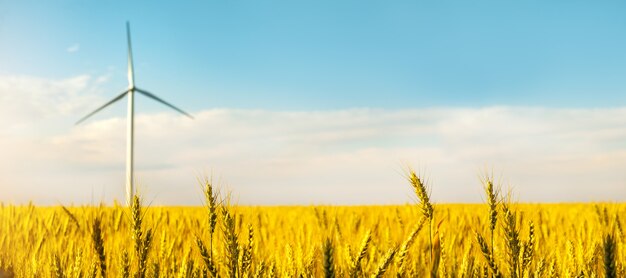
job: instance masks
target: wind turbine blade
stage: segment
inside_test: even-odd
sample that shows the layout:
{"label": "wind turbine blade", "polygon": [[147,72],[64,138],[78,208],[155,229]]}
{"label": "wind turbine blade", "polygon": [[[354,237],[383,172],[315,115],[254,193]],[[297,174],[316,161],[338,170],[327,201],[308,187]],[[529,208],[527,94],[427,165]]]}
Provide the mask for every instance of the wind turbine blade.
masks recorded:
{"label": "wind turbine blade", "polygon": [[116,102],[124,97],[129,91],[130,90],[127,90],[125,91],[110,101],[100,107],[94,111],[85,116],[75,123],[76,126],[90,117],[103,109],[108,106]]}
{"label": "wind turbine blade", "polygon": [[129,88],[133,88],[134,86],[134,71],[133,60],[131,43],[130,26],[129,22],[127,20],[126,24],[127,34],[128,54],[128,74]]}
{"label": "wind turbine blade", "polygon": [[161,99],[153,94],[146,91],[142,89],[136,88],[134,90],[142,94],[159,102],[171,108],[188,117],[192,119],[194,119],[191,115],[186,112],[167,102]]}

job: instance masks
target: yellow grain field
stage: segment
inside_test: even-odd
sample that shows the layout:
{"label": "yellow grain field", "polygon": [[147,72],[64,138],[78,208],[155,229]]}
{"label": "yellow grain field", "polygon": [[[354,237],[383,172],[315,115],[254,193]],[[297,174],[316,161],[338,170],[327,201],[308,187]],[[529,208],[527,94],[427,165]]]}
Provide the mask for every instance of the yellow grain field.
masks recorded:
{"label": "yellow grain field", "polygon": [[0,277],[420,277],[626,277],[623,226],[626,204],[512,204],[506,201],[489,180],[485,180],[486,204],[432,204],[429,199],[428,190],[414,174],[409,174],[409,181],[415,190],[420,203],[395,206],[319,206],[263,207],[232,206],[215,192],[210,183],[205,184],[207,207],[142,207],[137,197],[132,207],[47,207],[3,205],[0,209]]}

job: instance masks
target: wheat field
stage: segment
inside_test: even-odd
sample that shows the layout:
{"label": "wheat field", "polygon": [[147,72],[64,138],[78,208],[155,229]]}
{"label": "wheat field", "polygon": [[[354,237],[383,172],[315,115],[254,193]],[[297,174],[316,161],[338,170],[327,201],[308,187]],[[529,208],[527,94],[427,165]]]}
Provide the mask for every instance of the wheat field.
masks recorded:
{"label": "wheat field", "polygon": [[626,253],[623,247],[626,239],[622,227],[626,210],[626,204],[514,204],[507,198],[488,176],[483,180],[486,204],[435,204],[430,201],[429,189],[415,173],[410,171],[407,183],[414,189],[418,203],[394,206],[322,206],[256,207],[229,205],[228,195],[219,193],[208,179],[204,183],[206,207],[145,207],[137,196],[131,206],[38,207],[33,205],[18,206],[3,204],[0,208],[0,277],[520,277],[625,277]]}

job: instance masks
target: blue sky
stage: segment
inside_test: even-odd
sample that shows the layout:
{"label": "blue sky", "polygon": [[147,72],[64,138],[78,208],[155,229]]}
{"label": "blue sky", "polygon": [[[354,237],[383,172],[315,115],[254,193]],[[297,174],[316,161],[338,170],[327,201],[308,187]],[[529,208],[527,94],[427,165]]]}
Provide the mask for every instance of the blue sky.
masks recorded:
{"label": "blue sky", "polygon": [[626,158],[626,11],[625,2],[553,1],[209,1],[155,3],[134,1],[0,1],[0,154],[0,188],[3,202],[86,203],[95,198],[107,202],[123,198],[125,138],[125,103],[118,103],[79,127],[72,123],[126,88],[126,19],[131,22],[137,84],[197,116],[190,121],[143,97],[137,99],[137,176],[147,197],[156,204],[201,204],[196,178],[202,173],[212,172],[247,204],[347,204],[400,203],[413,200],[401,171],[409,164],[432,178],[434,200],[441,202],[482,202],[479,177],[485,169],[493,169],[506,185],[514,188],[522,201],[626,201],[626,174],[622,174]]}
{"label": "blue sky", "polygon": [[[496,1],[442,1],[437,3],[424,1],[207,1],[162,3],[109,1],[3,1],[1,13],[0,73],[61,77],[85,73],[112,75],[107,87],[113,95],[125,86],[125,21],[130,19],[132,27],[138,83],[159,93],[168,99],[181,98],[176,102],[192,111],[213,107],[322,110],[355,107],[408,108],[434,106],[480,106],[498,104],[565,107],[598,107],[615,106],[625,102],[626,77],[626,20],[623,16],[626,6],[623,2],[555,1],[520,1],[516,3]],[[79,45],[78,51],[68,54],[66,49]]]}

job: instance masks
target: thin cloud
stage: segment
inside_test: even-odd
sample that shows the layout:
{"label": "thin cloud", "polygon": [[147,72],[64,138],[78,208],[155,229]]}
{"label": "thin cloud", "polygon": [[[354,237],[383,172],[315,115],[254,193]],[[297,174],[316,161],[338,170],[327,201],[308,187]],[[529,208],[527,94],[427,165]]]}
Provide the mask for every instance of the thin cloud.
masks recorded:
{"label": "thin cloud", "polygon": [[80,75],[64,79],[56,80],[26,76],[12,76],[0,76],[0,123],[6,121],[7,124],[25,121],[40,120],[44,118],[55,117],[71,114],[83,110],[86,104],[100,99],[95,96],[98,89],[97,85],[92,76],[88,75]]}
{"label": "thin cloud", "polygon": [[[195,121],[173,113],[139,114],[136,119],[136,172],[142,192],[159,204],[199,204],[196,180],[197,173],[209,170],[234,192],[241,204],[347,204],[402,203],[411,201],[409,187],[401,173],[403,164],[425,167],[432,186],[433,200],[437,202],[482,202],[481,186],[477,177],[485,167],[493,168],[507,185],[513,186],[520,201],[626,201],[626,175],[623,170],[626,157],[626,108],[596,109],[563,109],[499,106],[501,107],[408,109],[401,110],[349,109],[330,111],[286,111],[211,109],[194,112]],[[124,116],[92,121],[80,126],[68,128],[82,110],[59,108],[51,112],[31,102],[55,103],[58,99],[75,99],[75,106],[86,102],[70,92],[97,87],[98,78],[76,77],[62,80],[0,78],[0,97],[6,97],[15,84],[23,86],[19,94],[10,95],[15,111],[25,109],[49,116],[22,122],[20,128],[31,132],[6,131],[0,139],[0,151],[3,155],[0,178],[4,201],[26,202],[30,200],[43,204],[61,202],[88,203],[92,191],[105,192],[104,201],[123,200],[126,120]],[[66,126],[49,133],[33,132],[42,126]],[[12,114],[0,112],[0,116],[11,120]],[[1,101],[0,106],[10,106],[9,102]],[[31,90],[45,94],[26,93]]]}
{"label": "thin cloud", "polygon": [[80,44],[76,43],[72,45],[65,49],[69,53],[74,53],[79,51],[80,49]]}

